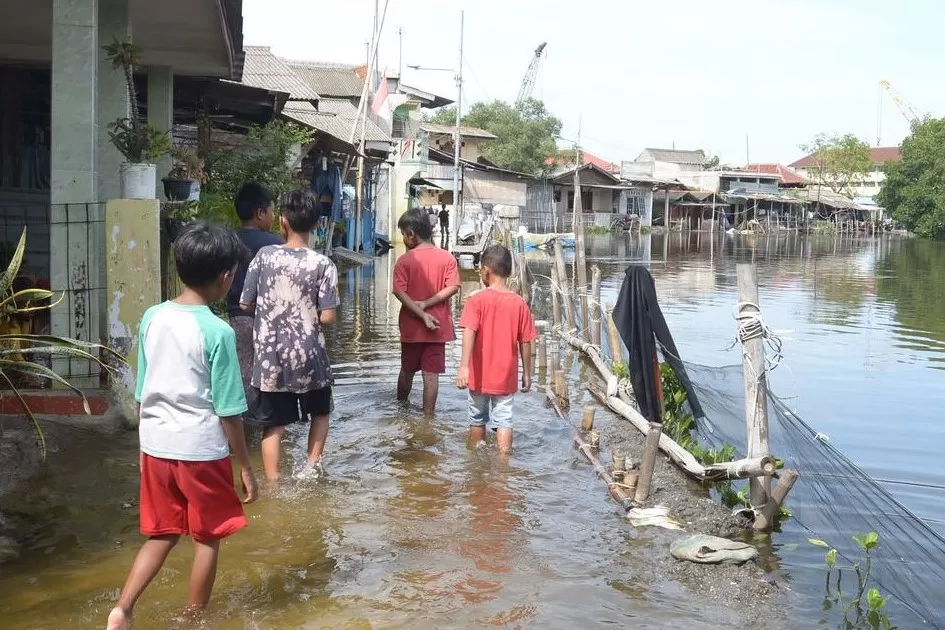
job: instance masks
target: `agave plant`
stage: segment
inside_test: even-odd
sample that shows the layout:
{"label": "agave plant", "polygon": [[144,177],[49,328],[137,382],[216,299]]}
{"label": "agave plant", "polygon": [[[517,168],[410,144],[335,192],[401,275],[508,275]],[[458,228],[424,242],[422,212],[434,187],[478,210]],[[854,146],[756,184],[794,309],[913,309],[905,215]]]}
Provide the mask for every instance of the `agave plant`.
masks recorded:
{"label": "agave plant", "polygon": [[125,358],[107,346],[51,335],[40,335],[22,331],[19,323],[31,317],[37,312],[51,309],[61,302],[63,296],[56,296],[52,291],[36,288],[16,290],[14,282],[19,274],[25,251],[27,232],[25,227],[17,245],[11,256],[7,268],[0,276],[0,395],[9,391],[17,398],[32,424],[40,444],[42,458],[46,457],[46,442],[42,427],[28,405],[20,390],[19,379],[24,376],[38,379],[68,388],[81,397],[85,412],[90,415],[91,411],[86,395],[68,380],[37,360],[43,358],[62,357],[86,359],[111,372],[115,369],[106,359],[116,365],[125,364]]}

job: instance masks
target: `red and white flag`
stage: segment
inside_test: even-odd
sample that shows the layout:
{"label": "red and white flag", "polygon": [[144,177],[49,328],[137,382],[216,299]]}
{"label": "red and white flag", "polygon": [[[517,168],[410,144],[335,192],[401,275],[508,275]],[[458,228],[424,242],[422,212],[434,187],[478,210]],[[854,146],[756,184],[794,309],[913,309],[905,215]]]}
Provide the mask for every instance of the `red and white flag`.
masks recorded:
{"label": "red and white flag", "polygon": [[389,95],[388,84],[386,73],[381,76],[379,84],[376,88],[375,93],[373,98],[372,109],[375,115],[379,114],[386,103]]}

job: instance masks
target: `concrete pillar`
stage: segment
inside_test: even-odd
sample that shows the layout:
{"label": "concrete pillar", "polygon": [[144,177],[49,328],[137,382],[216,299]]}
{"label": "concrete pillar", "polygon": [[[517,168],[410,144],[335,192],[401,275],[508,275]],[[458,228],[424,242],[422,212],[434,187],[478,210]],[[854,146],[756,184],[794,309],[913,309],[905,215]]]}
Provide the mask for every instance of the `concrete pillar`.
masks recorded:
{"label": "concrete pillar", "polygon": [[[160,130],[173,134],[174,94],[174,78],[172,68],[164,66],[148,66],[148,94],[147,99],[148,123],[153,125]],[[168,175],[172,167],[172,159],[169,155],[159,161],[157,165],[156,178],[158,197],[163,199],[163,185],[161,180]]]}
{"label": "concrete pillar", "polygon": [[98,128],[97,132],[98,162],[97,200],[102,202],[120,197],[119,169],[125,159],[111,143],[108,134],[108,125],[120,118],[128,118],[130,110],[126,80],[124,72],[113,68],[102,48],[117,39],[123,40],[131,36],[129,17],[128,0],[97,0],[99,18],[98,41],[98,91],[97,114]]}
{"label": "concrete pillar", "polygon": [[107,235],[105,299],[107,306],[107,343],[128,359],[128,367],[120,369],[116,385],[113,390],[123,416],[129,420],[133,419],[135,373],[137,368],[138,336],[139,325],[146,309],[161,301],[160,241],[155,237],[159,229],[160,202],[156,200],[111,200],[107,203],[105,217],[105,231]]}
{"label": "concrete pillar", "polygon": [[[63,292],[64,302],[50,313],[52,334],[98,340],[98,327],[93,323],[89,307],[97,287],[90,278],[90,238],[100,209],[92,203],[97,200],[97,109],[99,62],[98,45],[99,11],[98,0],[53,0],[51,103],[51,140],[50,284],[53,291]],[[89,372],[87,365],[67,359],[53,360],[53,369],[67,378]]]}

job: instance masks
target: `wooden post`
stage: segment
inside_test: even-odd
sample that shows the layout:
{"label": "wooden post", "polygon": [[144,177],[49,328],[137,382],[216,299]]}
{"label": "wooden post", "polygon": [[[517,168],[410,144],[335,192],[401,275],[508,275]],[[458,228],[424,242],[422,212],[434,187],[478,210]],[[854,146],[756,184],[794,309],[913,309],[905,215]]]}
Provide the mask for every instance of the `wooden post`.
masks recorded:
{"label": "wooden post", "polygon": [[574,172],[574,184],[575,196],[573,218],[573,230],[575,234],[575,275],[576,291],[580,299],[581,315],[581,321],[583,329],[583,338],[589,342],[590,338],[589,310],[588,306],[586,254],[585,247],[585,231],[583,217],[583,207],[581,195],[580,170],[580,160]]}
{"label": "wooden post", "polygon": [[599,433],[595,430],[591,430],[588,435],[588,439],[590,447],[595,451],[599,450],[600,440]]}
{"label": "wooden post", "polygon": [[590,321],[591,335],[590,342],[600,348],[601,340],[601,329],[602,325],[601,316],[601,306],[600,302],[601,296],[601,270],[596,264],[592,268],[592,299],[590,307]]}
{"label": "wooden post", "polygon": [[795,470],[789,469],[783,472],[777,484],[771,494],[770,498],[756,518],[753,527],[756,531],[768,531],[775,523],[778,512],[786,497],[799,477],[799,473]]}
{"label": "wooden post", "polygon": [[[745,412],[748,440],[747,459],[769,456],[768,434],[767,389],[763,331],[760,328],[760,313],[756,269],[754,265],[747,263],[739,263],[737,267],[739,337],[742,345],[743,363],[743,378],[745,394]],[[759,507],[767,503],[770,492],[770,477],[750,479],[750,501],[752,506]]]}
{"label": "wooden post", "polygon": [[564,260],[563,249],[560,241],[556,239],[554,244],[555,258],[555,262],[557,269],[557,281],[564,307],[564,312],[567,322],[568,330],[574,330],[576,326],[575,306],[570,293],[567,271]]}
{"label": "wooden post", "polygon": [[554,380],[554,390],[557,396],[563,400],[567,400],[568,396],[568,388],[564,370],[556,369],[553,376]]}
{"label": "wooden post", "polygon": [[662,432],[662,424],[651,422],[646,437],[642,463],[635,496],[636,503],[643,503],[648,498],[657,455],[659,451],[659,443]]}
{"label": "wooden post", "polygon": [[596,411],[596,407],[592,406],[586,406],[583,408],[582,425],[582,431],[587,432],[591,431],[593,429]]}
{"label": "wooden post", "polygon": [[562,326],[562,316],[559,298],[559,290],[560,288],[558,270],[556,265],[552,263],[551,272],[551,295],[553,315],[553,325],[560,330]]}
{"label": "wooden post", "polygon": [[621,339],[615,322],[613,316],[614,305],[610,302],[607,306],[606,321],[608,328],[611,350],[611,359],[614,361],[623,361],[623,356]]}
{"label": "wooden post", "polygon": [[539,379],[542,383],[547,377],[548,362],[547,345],[547,338],[545,334],[540,334],[538,341],[538,365]]}
{"label": "wooden post", "polygon": [[517,269],[519,285],[519,292],[522,298],[529,304],[531,296],[527,281],[527,269],[525,256],[522,252],[516,255],[517,261]]}

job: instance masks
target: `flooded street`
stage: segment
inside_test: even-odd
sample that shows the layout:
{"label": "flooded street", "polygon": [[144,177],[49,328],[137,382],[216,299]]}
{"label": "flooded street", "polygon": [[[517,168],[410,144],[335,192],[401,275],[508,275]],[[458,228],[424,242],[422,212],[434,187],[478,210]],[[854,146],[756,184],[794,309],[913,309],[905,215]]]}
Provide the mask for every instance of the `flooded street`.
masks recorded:
{"label": "flooded street", "polygon": [[[225,542],[207,628],[228,629],[502,627],[565,628],[615,626],[686,629],[731,627],[743,621],[735,605],[729,610],[657,571],[667,534],[660,530],[632,528],[616,509],[582,457],[571,447],[571,430],[548,409],[537,391],[518,397],[514,454],[504,463],[492,447],[470,452],[465,445],[466,397],[443,378],[436,420],[427,421],[393,401],[398,362],[397,307],[389,291],[389,257],[368,268],[341,272],[341,317],[328,342],[336,374],[335,408],[326,459],[327,481],[291,481],[247,508],[251,527]],[[795,238],[711,241],[707,236],[589,237],[589,257],[604,269],[604,294],[614,299],[628,261],[649,259],[663,308],[684,360],[711,365],[736,363],[739,354],[726,351],[734,336],[735,262],[754,259],[758,263],[763,314],[772,328],[783,332],[785,363],[774,375],[773,388],[845,453],[887,484],[892,493],[941,531],[945,493],[935,472],[944,430],[939,420],[945,362],[945,278],[945,245],[908,240],[865,241],[857,244]],[[88,434],[62,454],[51,453],[48,471],[4,507],[25,545],[23,558],[0,568],[0,627],[11,630],[52,630],[102,627],[137,549],[137,445],[133,435],[105,439]],[[174,628],[185,593],[191,553],[184,542],[136,609],[138,630]],[[803,586],[820,578],[788,557],[776,576]],[[771,627],[810,627],[816,603]],[[300,459],[305,431],[296,427],[286,448]],[[460,347],[448,347],[447,376],[455,375]],[[478,287],[476,275],[464,271],[462,295]],[[908,421],[910,433],[889,429]]]}

